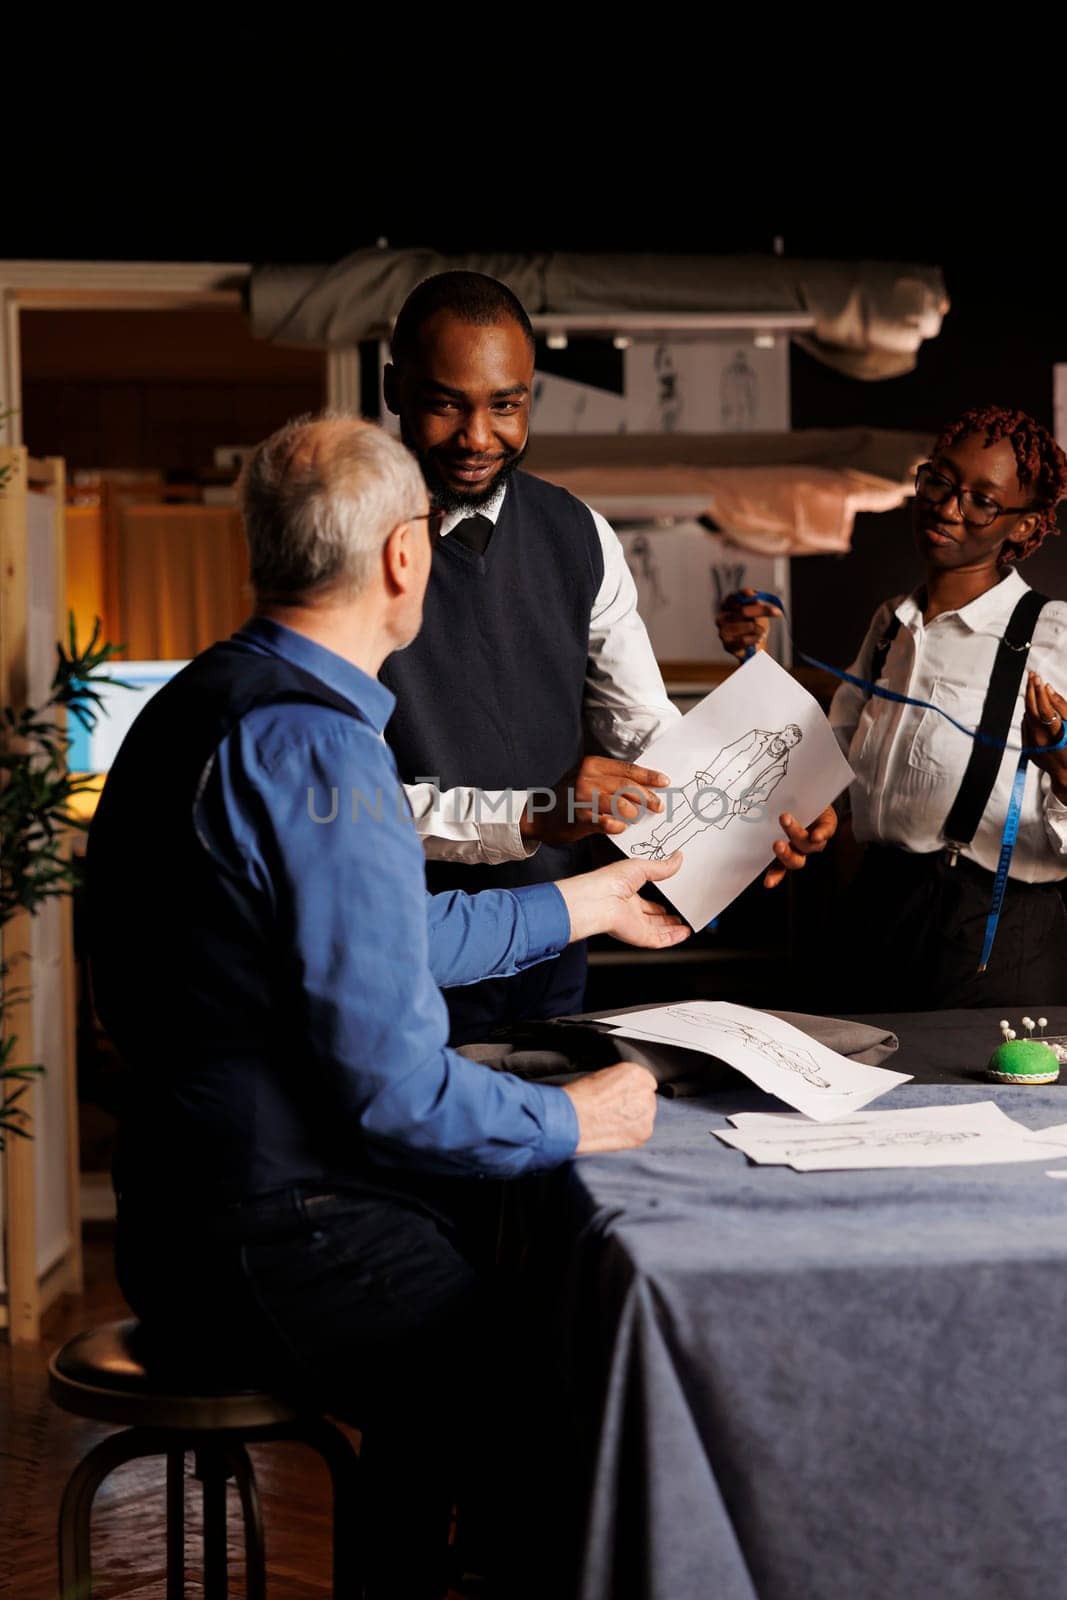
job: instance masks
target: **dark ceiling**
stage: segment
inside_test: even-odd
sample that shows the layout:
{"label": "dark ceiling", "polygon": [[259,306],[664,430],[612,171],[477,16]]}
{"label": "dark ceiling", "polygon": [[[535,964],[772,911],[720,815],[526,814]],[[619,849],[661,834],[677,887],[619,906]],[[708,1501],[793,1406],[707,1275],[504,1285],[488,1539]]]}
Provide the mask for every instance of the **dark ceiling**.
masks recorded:
{"label": "dark ceiling", "polygon": [[605,159],[605,174],[583,177],[578,166],[543,164],[524,184],[479,181],[477,162],[466,161],[455,198],[448,199],[449,176],[402,173],[373,193],[360,182],[355,158],[349,176],[281,182],[274,194],[262,174],[248,184],[200,172],[140,193],[136,206],[17,207],[0,228],[0,255],[9,257],[326,263],[385,238],[394,247],[429,245],[446,253],[466,250],[769,253],[780,236],[788,255],[925,262],[943,266],[953,307],[939,339],[923,347],[916,373],[887,383],[864,385],[839,377],[798,352],[793,371],[795,425],[839,425],[858,420],[881,426],[930,427],[968,404],[992,398],[1023,406],[1048,423],[1052,420],[1052,364],[1067,359],[1067,301],[1059,258],[1040,229],[1005,230],[977,201],[959,197],[933,206],[914,173],[898,170],[892,183],[848,185],[834,167],[812,169],[804,185],[782,202],[764,181],[725,183],[699,162],[661,166],[652,178]]}

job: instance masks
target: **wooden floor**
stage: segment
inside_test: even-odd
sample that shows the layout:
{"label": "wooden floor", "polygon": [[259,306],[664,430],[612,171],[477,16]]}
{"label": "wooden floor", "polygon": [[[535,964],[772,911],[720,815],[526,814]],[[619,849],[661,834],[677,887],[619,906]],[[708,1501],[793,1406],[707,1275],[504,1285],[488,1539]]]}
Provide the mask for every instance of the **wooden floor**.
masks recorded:
{"label": "wooden floor", "polygon": [[[55,1533],[58,1504],[68,1474],[93,1444],[115,1430],[65,1414],[47,1396],[46,1363],[52,1351],[80,1328],[127,1315],[111,1271],[111,1241],[106,1231],[95,1230],[86,1240],[86,1290],[83,1298],[61,1302],[49,1313],[41,1346],[11,1348],[0,1333],[0,1596],[5,1600],[58,1600]],[[275,1444],[250,1449],[262,1497],[267,1546],[268,1590],[271,1600],[321,1600],[329,1595],[329,1478],[314,1453],[297,1445]],[[150,1458],[120,1467],[98,1491],[93,1518],[94,1600],[164,1600],[164,1463]],[[186,1595],[202,1595],[199,1568],[199,1484],[189,1477],[186,1492]],[[239,1507],[231,1484],[229,1510],[231,1595],[244,1596]]]}

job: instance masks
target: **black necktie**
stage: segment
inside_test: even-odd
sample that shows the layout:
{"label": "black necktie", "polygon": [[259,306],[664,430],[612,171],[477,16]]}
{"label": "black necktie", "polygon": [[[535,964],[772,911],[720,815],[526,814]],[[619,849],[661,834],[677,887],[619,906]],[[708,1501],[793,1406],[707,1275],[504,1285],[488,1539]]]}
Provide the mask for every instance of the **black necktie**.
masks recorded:
{"label": "black necktie", "polygon": [[466,518],[457,524],[450,536],[476,553],[482,554],[487,546],[494,530],[494,524],[487,516],[476,514]]}

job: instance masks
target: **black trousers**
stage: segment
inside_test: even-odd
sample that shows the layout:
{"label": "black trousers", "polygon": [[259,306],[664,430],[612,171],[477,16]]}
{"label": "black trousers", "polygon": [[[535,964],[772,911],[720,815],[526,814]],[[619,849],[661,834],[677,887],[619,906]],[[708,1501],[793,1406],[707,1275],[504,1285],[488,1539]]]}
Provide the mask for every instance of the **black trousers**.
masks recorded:
{"label": "black trousers", "polygon": [[869,846],[846,900],[834,964],[842,979],[834,984],[834,1009],[877,1012],[983,1007],[1022,1008],[1067,1003],[1067,911],[1058,884],[1029,884],[1009,879],[992,955],[985,973],[977,973],[993,891],[993,875],[962,857],[952,866],[941,851],[920,855],[892,847]]}
{"label": "black trousers", "polygon": [[[143,1325],[150,1350],[162,1360],[172,1352],[186,1372],[200,1362],[216,1376],[227,1372],[303,1398],[363,1430],[368,1595],[420,1600],[445,1593],[449,1513],[464,1475],[463,1451],[482,1457],[494,1444],[485,1435],[487,1413],[509,1414],[499,1395],[492,1395],[497,1318],[487,1274],[452,1216],[417,1194],[367,1183],[329,1189],[300,1185],[209,1216],[175,1218],[149,1214],[125,1197],[120,1203],[116,1261],[122,1291]],[[491,1185],[446,1182],[440,1187],[463,1197],[456,1210],[494,1211]]]}

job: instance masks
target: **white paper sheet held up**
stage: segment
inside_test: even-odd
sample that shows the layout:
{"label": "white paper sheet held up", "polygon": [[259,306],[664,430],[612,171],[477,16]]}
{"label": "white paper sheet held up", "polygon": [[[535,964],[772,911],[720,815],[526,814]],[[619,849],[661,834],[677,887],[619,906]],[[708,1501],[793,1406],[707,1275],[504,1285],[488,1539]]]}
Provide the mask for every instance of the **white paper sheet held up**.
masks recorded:
{"label": "white paper sheet held up", "polygon": [[908,1079],[910,1075],[852,1062],[776,1016],[729,1003],[698,1000],[601,1018],[623,1036],[648,1039],[702,1051],[734,1066],[759,1087],[822,1123],[850,1114]]}
{"label": "white paper sheet held up", "polygon": [[744,1118],[744,1126],[728,1130],[712,1130],[717,1139],[740,1150],[758,1164],[790,1165],[796,1171],[848,1170],[996,1164],[1048,1160],[1058,1147],[1010,1118],[992,1101],[972,1104],[879,1111],[849,1117],[828,1127],[797,1120],[791,1116]]}
{"label": "white paper sheet held up", "polygon": [[773,859],[773,842],[783,834],[777,818],[786,811],[808,826],[854,777],[816,700],[767,654],[759,652],[693,708],[681,722],[642,753],[641,764],[664,771],[671,781],[662,813],[647,812],[612,840],[625,855],[659,860],[681,848],[685,859],[678,873],[659,887],[692,926],[700,929],[721,912]]}

